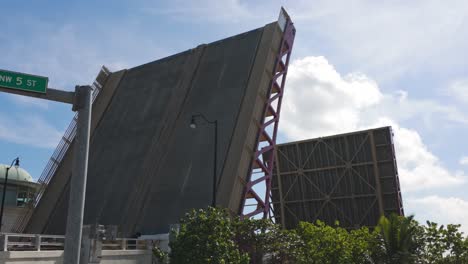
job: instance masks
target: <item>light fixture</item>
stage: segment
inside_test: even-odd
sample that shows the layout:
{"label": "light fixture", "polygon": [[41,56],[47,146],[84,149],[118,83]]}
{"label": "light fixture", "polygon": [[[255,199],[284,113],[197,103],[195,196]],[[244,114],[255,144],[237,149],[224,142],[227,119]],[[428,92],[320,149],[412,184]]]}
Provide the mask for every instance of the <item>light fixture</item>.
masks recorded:
{"label": "light fixture", "polygon": [[196,121],[195,119],[199,117],[200,118],[204,120],[207,124],[212,125],[213,125],[214,131],[214,142],[213,165],[212,196],[212,201],[211,205],[213,208],[217,205],[216,201],[217,183],[217,152],[218,130],[218,122],[217,120],[211,121],[207,119],[204,115],[200,114],[194,114],[193,116],[192,114],[190,125],[189,125],[191,129],[195,129],[197,128]]}
{"label": "light fixture", "polygon": [[197,127],[195,120],[195,115],[192,115],[190,124],[190,128],[194,129],[198,128]]}

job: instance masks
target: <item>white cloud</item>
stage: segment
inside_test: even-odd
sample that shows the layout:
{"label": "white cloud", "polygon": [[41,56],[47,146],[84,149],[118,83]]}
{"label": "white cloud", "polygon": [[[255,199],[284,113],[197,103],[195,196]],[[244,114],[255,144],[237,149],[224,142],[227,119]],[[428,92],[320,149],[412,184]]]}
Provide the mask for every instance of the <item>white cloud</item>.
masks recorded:
{"label": "white cloud", "polygon": [[378,88],[376,83],[362,74],[350,74],[342,78],[324,57],[307,57],[293,62],[288,73],[287,86],[285,101],[282,112],[281,129],[291,138],[310,138],[332,133],[339,133],[357,129],[360,122],[360,117],[364,110],[376,104],[382,100],[383,95]]}
{"label": "white cloud", "polygon": [[455,197],[443,197],[436,195],[433,195],[420,198],[407,198],[406,201],[407,207],[405,211],[406,214],[410,214],[418,212],[415,216],[417,220],[424,224],[426,220],[446,225],[449,224],[461,224],[461,230],[466,234],[468,234],[468,201]]}
{"label": "white cloud", "polygon": [[395,136],[395,146],[399,172],[402,189],[407,192],[420,189],[440,188],[443,187],[456,186],[467,182],[467,178],[462,171],[457,171],[453,172],[444,167],[436,156],[428,150],[427,146],[423,142],[420,136],[416,131],[409,129],[400,127],[395,123],[387,122],[392,125]]}
{"label": "white cloud", "polygon": [[463,103],[468,103],[468,79],[466,80],[458,80],[452,83],[447,90],[448,94],[454,98],[454,99],[459,101]]}
{"label": "white cloud", "polygon": [[441,118],[451,122],[465,122],[466,118],[457,109],[445,106],[430,100],[421,101],[409,98],[408,94],[404,91],[399,91],[394,94],[385,94],[381,92],[376,82],[361,73],[352,73],[342,77],[324,57],[307,57],[294,61],[290,66],[290,70],[288,74],[287,87],[282,111],[281,130],[290,140],[297,140],[329,135],[374,127],[391,125],[394,129],[396,154],[399,167],[400,181],[404,192],[460,185],[465,182],[467,177],[462,171],[454,172],[447,169],[435,155],[426,146],[417,131],[400,126],[397,121],[424,118],[430,122],[437,117],[438,122]]}
{"label": "white cloud", "polygon": [[397,2],[391,1],[378,2],[361,0],[354,1],[318,0],[316,1],[303,1],[293,4],[290,8],[293,17],[303,33],[323,38],[329,45],[333,45],[334,56],[358,66],[367,72],[373,72],[388,78],[424,69],[425,74],[429,71],[438,73],[452,71],[454,67],[462,68],[468,64],[462,55],[468,43],[468,20],[465,19],[468,14],[468,2],[461,0],[452,1],[448,4],[440,1],[425,1],[421,0]]}
{"label": "white cloud", "polygon": [[461,166],[462,165],[468,165],[468,156],[465,156],[461,158],[459,162]]}
{"label": "white cloud", "polygon": [[[390,115],[395,119],[402,121],[408,120],[417,116],[424,120],[425,124],[432,127],[435,120],[439,118],[462,124],[468,124],[468,116],[455,107],[450,105],[443,104],[431,99],[413,99],[409,97],[407,92],[403,91],[400,91],[395,94],[386,94],[386,100],[379,105],[379,111],[381,114]],[[398,107],[391,107],[397,103]],[[388,110],[392,108],[392,111]]]}
{"label": "white cloud", "polygon": [[43,119],[37,116],[31,115],[13,118],[4,116],[0,114],[0,139],[14,143],[27,145],[44,148],[55,148],[63,134],[63,133],[49,124]]}
{"label": "white cloud", "polygon": [[[302,1],[289,1],[285,6],[298,30],[295,52],[304,51],[303,55],[316,51],[322,45],[327,47],[320,49],[337,59],[344,64],[348,63],[367,72],[379,75],[380,79],[389,79],[393,77],[416,72],[451,72],[453,68],[465,68],[468,64],[463,55],[468,42],[468,2],[463,0],[454,0],[448,4],[443,1],[430,0],[398,1],[374,1],[360,0],[352,1],[324,0]],[[275,20],[282,2],[276,1],[267,6],[263,2],[232,0],[223,1],[207,0],[195,1],[197,2],[169,1],[147,2],[144,11],[157,15],[162,15],[178,20],[216,24],[256,27],[261,23]]]}

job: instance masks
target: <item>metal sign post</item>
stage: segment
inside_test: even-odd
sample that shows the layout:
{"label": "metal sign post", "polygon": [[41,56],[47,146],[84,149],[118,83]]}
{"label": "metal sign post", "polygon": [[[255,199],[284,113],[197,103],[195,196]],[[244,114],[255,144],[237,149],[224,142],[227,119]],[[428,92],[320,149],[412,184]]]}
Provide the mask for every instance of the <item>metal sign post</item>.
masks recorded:
{"label": "metal sign post", "polygon": [[69,263],[78,264],[80,259],[80,255],[82,232],[83,220],[85,201],[86,185],[88,165],[90,130],[92,105],[92,90],[90,86],[77,86],[75,92],[76,103],[74,105],[73,110],[78,111],[78,115],[77,126],[74,149],[74,156],[72,168],[72,176],[70,182],[70,193],[68,209],[65,243],[63,263]]}
{"label": "metal sign post", "polygon": [[0,92],[4,92],[71,104],[74,106],[72,110],[78,112],[77,130],[74,145],[74,154],[73,167],[70,188],[70,193],[65,240],[65,246],[63,263],[72,264],[76,264],[80,263],[80,254],[85,198],[89,151],[90,131],[92,104],[92,88],[89,86],[75,86],[75,92],[70,92],[47,88],[48,78],[44,77],[8,71],[0,70]]}

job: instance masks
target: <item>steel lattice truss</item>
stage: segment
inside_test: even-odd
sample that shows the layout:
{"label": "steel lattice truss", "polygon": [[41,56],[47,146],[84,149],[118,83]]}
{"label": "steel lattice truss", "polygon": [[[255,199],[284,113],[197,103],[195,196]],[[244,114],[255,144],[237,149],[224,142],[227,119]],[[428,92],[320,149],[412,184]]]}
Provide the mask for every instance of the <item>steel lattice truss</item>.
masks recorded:
{"label": "steel lattice truss", "polygon": [[393,145],[391,127],[385,127],[376,129],[297,142],[289,143],[277,146],[276,169],[273,181],[273,204],[276,221],[281,223],[285,228],[294,228],[300,220],[313,222],[318,219],[324,221],[328,224],[333,224],[338,220],[341,227],[352,228],[363,226],[375,226],[380,215],[394,212],[403,216],[403,209]]}
{"label": "steel lattice truss", "polygon": [[[247,182],[245,186],[244,193],[240,208],[242,217],[251,217],[261,215],[265,218],[270,215],[271,180],[274,168],[274,149],[276,145],[276,140],[282,100],[288,68],[290,58],[295,36],[295,28],[290,18],[287,14],[282,8],[278,22],[283,31],[283,35],[276,59],[271,85],[266,97],[263,115],[260,121],[257,136],[255,152],[250,168]],[[260,188],[256,189],[260,185],[264,185],[264,189]]]}

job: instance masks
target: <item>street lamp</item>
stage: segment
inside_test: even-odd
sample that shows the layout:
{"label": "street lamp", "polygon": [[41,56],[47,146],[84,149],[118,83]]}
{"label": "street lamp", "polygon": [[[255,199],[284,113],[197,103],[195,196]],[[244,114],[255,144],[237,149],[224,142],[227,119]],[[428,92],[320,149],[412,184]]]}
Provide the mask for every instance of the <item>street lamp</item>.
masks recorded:
{"label": "street lamp", "polygon": [[18,168],[19,166],[19,159],[17,156],[12,162],[10,166],[6,168],[4,183],[3,188],[2,200],[0,212],[0,231],[3,224],[4,205],[5,200],[6,188],[7,187],[8,175],[9,171],[13,165],[14,163],[15,168]]}
{"label": "street lamp", "polygon": [[201,118],[207,123],[214,126],[214,155],[213,173],[212,190],[212,207],[216,207],[216,196],[217,174],[217,151],[218,129],[218,122],[217,120],[211,121],[207,119],[204,115],[200,114],[196,114],[191,116],[190,128],[195,129],[197,128],[196,120],[197,118]]}

